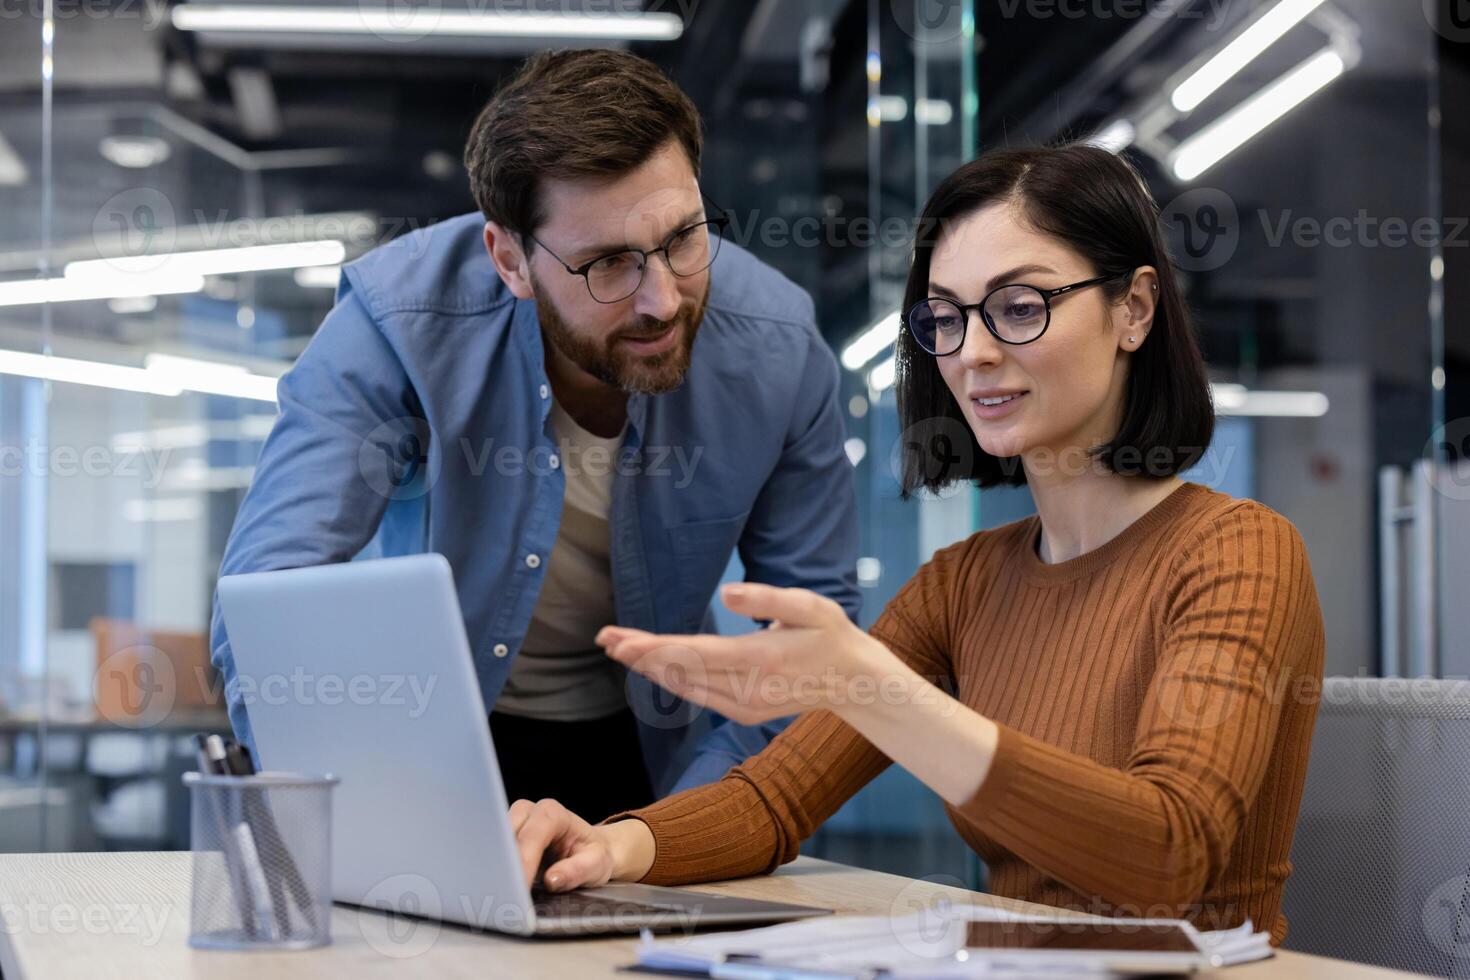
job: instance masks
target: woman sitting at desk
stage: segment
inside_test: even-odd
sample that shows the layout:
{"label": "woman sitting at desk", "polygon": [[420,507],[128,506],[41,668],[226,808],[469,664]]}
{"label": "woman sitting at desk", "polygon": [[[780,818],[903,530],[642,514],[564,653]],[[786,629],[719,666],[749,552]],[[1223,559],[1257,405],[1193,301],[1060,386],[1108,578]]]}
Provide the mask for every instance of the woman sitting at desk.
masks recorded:
{"label": "woman sitting at desk", "polygon": [[766,750],[712,783],[591,826],[553,801],[516,801],[511,809],[528,878],[548,859],[544,883],[554,891],[619,879],[671,885],[767,873],[796,857],[803,839],[893,761],[941,795],[957,832],[988,864],[994,893],[1102,914],[1184,916],[1209,929],[1252,921],[1279,945],[1287,930],[1280,908],[1323,668],[1323,625],[1307,556],[1295,528],[1272,510],[1177,478],[1208,447],[1214,418],[1202,359],[1150,194],[1130,166],[1099,148],[1076,146],[995,151],[963,166],[939,185],[925,208],[905,296],[896,388],[905,432],[954,434],[959,467],[935,474],[921,453],[905,458],[904,491],[937,490],[960,479],[1030,486],[1038,516],[974,535],[937,553],[897,594],[867,634],[852,626],[835,603],[811,592],[735,583],[722,594],[731,611],[778,625],[743,637],[661,636],[610,626],[597,639],[612,658],[735,720],[747,722],[803,712]]}

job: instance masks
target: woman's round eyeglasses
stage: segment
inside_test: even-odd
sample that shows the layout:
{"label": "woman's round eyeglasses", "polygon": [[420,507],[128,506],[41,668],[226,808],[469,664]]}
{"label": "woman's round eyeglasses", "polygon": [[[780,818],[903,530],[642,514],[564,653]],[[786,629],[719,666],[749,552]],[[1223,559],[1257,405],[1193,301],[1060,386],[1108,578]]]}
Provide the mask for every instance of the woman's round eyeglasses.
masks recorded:
{"label": "woman's round eyeglasses", "polygon": [[1120,278],[1120,274],[1097,277],[1053,289],[1045,289],[1025,284],[1006,284],[993,289],[979,303],[966,305],[945,297],[929,297],[915,304],[904,316],[904,322],[918,344],[931,355],[944,356],[957,352],[964,344],[970,312],[978,311],[987,329],[998,341],[1011,345],[1022,345],[1034,342],[1044,334],[1050,323],[1052,300],[1064,294]]}

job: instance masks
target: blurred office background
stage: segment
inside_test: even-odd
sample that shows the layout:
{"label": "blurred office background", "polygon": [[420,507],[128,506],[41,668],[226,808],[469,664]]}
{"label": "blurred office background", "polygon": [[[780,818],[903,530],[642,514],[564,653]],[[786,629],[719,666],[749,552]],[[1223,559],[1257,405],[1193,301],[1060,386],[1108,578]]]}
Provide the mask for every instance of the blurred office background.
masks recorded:
{"label": "blurred office background", "polygon": [[[1281,510],[1306,537],[1326,614],[1330,675],[1470,674],[1465,574],[1470,544],[1470,20],[1430,0],[751,0],[747,3],[604,0],[479,4],[462,0],[194,4],[154,0],[32,0],[0,9],[0,686],[0,850],[185,847],[180,733],[225,725],[207,651],[210,594],[231,522],[274,414],[273,386],[330,308],[339,264],[412,229],[473,208],[459,155],[475,112],[523,55],[550,45],[624,45],[662,64],[696,101],[707,122],[704,189],[733,215],[731,236],[813,293],[822,329],[843,363],[849,450],[860,492],[867,622],[935,548],[1030,512],[1024,490],[958,491],[939,499],[898,500],[894,461],[906,451],[945,461],[950,444],[910,445],[895,423],[891,352],[913,218],[936,181],[982,149],[1003,144],[1086,136],[1132,156],[1148,177],[1187,275],[1222,416],[1217,440],[1194,478]],[[896,769],[852,801],[807,847],[808,852],[893,871],[983,883],[983,870],[951,832],[936,798]],[[548,41],[573,22],[581,37]]]}

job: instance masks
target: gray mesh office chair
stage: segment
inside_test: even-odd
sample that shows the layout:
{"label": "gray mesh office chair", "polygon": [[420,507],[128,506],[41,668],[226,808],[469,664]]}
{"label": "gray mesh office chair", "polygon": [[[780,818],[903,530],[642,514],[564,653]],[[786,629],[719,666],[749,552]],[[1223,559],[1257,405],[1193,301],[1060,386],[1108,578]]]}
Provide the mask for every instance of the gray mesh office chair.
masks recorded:
{"label": "gray mesh office chair", "polygon": [[1470,978],[1470,682],[1332,677],[1326,681],[1292,853],[1294,872],[1285,889],[1284,910],[1290,922],[1286,948],[1445,977]]}

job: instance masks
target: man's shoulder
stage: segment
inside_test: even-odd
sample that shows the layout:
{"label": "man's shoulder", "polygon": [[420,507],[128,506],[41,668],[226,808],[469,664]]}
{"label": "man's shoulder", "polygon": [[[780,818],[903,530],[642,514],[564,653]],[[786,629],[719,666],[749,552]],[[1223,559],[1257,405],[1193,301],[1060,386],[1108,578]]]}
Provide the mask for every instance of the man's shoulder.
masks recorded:
{"label": "man's shoulder", "polygon": [[749,372],[756,364],[768,387],[784,377],[793,385],[803,384],[814,352],[820,357],[826,346],[816,325],[813,301],[807,291],[774,268],[738,246],[727,242],[722,246],[713,271],[710,294],[701,335],[704,353],[713,359],[721,372]]}
{"label": "man's shoulder", "polygon": [[721,247],[713,270],[709,300],[709,310],[730,317],[782,324],[810,325],[814,323],[814,304],[808,292],[780,272],[733,242],[724,242]]}
{"label": "man's shoulder", "polygon": [[484,217],[478,212],[470,212],[410,231],[372,250],[344,266],[344,276],[375,317],[407,312],[422,312],[449,315],[475,315],[513,301],[513,297],[496,272],[483,244]]}

